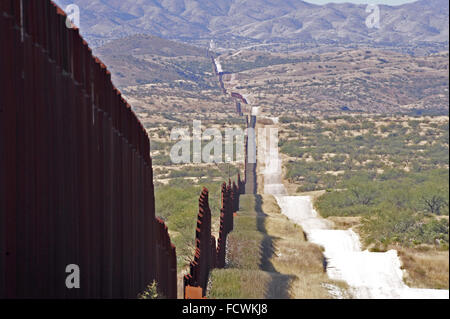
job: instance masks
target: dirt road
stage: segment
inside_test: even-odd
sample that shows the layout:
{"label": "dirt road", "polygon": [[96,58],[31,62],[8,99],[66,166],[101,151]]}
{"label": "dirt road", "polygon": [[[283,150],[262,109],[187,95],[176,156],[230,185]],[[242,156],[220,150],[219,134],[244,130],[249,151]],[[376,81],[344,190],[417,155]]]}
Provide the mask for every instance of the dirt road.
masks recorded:
{"label": "dirt road", "polygon": [[[328,275],[331,279],[345,281],[350,287],[349,292],[354,298],[375,299],[415,299],[438,298],[449,299],[449,290],[409,288],[403,281],[403,272],[397,251],[377,252],[362,251],[359,236],[352,230],[335,230],[331,222],[321,217],[313,208],[310,196],[288,196],[286,189],[282,183],[282,162],[278,152],[277,136],[269,137],[276,134],[276,130],[268,130],[264,133],[258,133],[258,163],[264,163],[264,193],[274,195],[281,210],[290,220],[302,226],[308,240],[323,247],[326,260],[326,268]],[[271,138],[277,142],[270,142]]]}

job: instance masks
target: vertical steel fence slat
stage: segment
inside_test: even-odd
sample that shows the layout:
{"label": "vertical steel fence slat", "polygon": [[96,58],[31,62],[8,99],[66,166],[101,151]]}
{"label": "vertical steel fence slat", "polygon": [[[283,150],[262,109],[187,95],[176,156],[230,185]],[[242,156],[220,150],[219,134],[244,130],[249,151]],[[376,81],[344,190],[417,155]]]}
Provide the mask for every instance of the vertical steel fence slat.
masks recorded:
{"label": "vertical steel fence slat", "polygon": [[[9,49],[0,51],[1,74],[0,137],[0,242],[1,256],[0,297],[74,298],[135,297],[155,278],[168,297],[176,297],[176,255],[165,224],[155,219],[154,188],[148,136],[130,107],[111,83],[110,74],[81,38],[78,31],[65,26],[66,15],[50,1],[5,1],[0,2],[0,32],[4,47]],[[81,289],[67,289],[65,268],[68,264],[78,264],[81,271]]]}

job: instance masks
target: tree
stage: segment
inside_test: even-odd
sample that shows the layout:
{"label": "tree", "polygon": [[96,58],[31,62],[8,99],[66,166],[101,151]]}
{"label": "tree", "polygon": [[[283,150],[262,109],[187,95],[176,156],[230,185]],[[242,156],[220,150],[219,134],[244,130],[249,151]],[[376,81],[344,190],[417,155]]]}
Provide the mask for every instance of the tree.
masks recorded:
{"label": "tree", "polygon": [[448,206],[448,204],[443,197],[437,194],[431,194],[427,195],[422,195],[422,200],[425,205],[426,210],[432,214],[440,215],[441,213],[441,209],[446,206]]}
{"label": "tree", "polygon": [[426,212],[437,215],[448,214],[449,197],[448,190],[448,185],[443,185],[437,181],[433,180],[423,184],[418,190],[419,194],[420,192],[419,198],[422,206]]}
{"label": "tree", "polygon": [[353,203],[363,205],[365,206],[373,204],[375,199],[379,194],[376,183],[365,176],[355,176],[350,179],[346,184],[349,191],[353,197]]}

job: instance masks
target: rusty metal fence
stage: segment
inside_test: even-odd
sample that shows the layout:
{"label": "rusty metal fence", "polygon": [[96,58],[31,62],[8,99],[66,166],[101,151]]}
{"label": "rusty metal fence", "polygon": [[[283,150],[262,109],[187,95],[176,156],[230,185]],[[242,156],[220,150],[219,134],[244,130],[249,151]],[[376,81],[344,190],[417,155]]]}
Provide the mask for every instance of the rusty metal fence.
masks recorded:
{"label": "rusty metal fence", "polygon": [[[176,298],[176,254],[164,223],[155,218],[153,179],[149,140],[145,130],[120,93],[112,84],[110,74],[100,60],[94,57],[86,42],[80,36],[78,30],[66,28],[66,14],[50,1],[17,0],[0,0],[0,287],[0,297],[14,298],[133,298],[155,279],[162,293],[169,298]],[[68,289],[65,283],[67,275],[65,267],[70,264],[79,265],[81,284],[79,289]]]}
{"label": "rusty metal fence", "polygon": [[201,296],[205,297],[207,290],[208,280],[210,272],[213,268],[224,268],[226,264],[226,250],[227,236],[233,229],[233,217],[239,209],[239,198],[243,191],[245,183],[240,178],[239,174],[237,184],[229,180],[229,184],[223,183],[222,187],[221,196],[220,225],[219,235],[216,247],[216,239],[211,233],[211,211],[209,207],[208,190],[204,188],[199,199],[199,211],[197,221],[195,241],[196,246],[193,260],[188,267],[190,271],[183,279],[184,299],[194,299],[197,294],[196,290],[188,289],[194,287],[201,289]]}

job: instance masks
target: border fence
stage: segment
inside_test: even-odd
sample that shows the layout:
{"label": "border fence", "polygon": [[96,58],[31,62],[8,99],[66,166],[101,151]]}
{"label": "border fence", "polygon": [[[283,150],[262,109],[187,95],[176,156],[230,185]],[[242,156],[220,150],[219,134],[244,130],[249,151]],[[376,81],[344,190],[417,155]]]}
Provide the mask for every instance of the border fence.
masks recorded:
{"label": "border fence", "polygon": [[[162,293],[169,298],[176,298],[176,266],[175,247],[171,244],[167,229],[163,223],[155,218],[154,190],[149,140],[145,130],[120,93],[112,84],[110,74],[100,60],[94,57],[86,42],[81,38],[77,29],[66,28],[66,15],[50,1],[14,0],[1,0],[0,5],[0,36],[2,48],[0,52],[0,124],[0,297],[16,298],[133,298],[155,279]],[[66,284],[66,265],[77,264],[80,270],[81,289],[67,289]]]}
{"label": "border fence", "polygon": [[243,192],[245,183],[240,178],[239,174],[237,183],[229,181],[229,184],[223,183],[221,193],[222,198],[221,203],[219,236],[217,242],[217,247],[215,237],[211,235],[211,213],[208,201],[208,190],[204,188],[199,199],[199,210],[197,222],[195,241],[196,245],[194,258],[190,265],[190,273],[184,276],[184,299],[194,299],[188,288],[195,287],[201,288],[201,294],[203,297],[206,295],[208,280],[210,272],[213,268],[224,268],[226,263],[225,256],[226,258],[227,236],[233,229],[233,218],[239,209],[239,200],[240,196]]}
{"label": "border fence", "polygon": [[[104,64],[94,56],[77,28],[66,28],[66,14],[50,0],[0,0],[0,205],[0,298],[136,298],[153,280],[157,282],[159,292],[166,298],[177,298],[177,271],[176,250],[170,239],[167,226],[155,214],[155,201],[150,143],[147,133],[129,105],[111,82],[111,75]],[[211,214],[208,201],[208,190],[204,188],[200,197],[196,236],[196,250],[189,274],[184,277],[184,287],[200,287],[202,297],[206,294],[210,269],[226,267],[226,238],[233,228],[233,217],[239,209],[239,196],[245,192],[247,178],[252,180],[251,192],[255,191],[254,167],[246,165],[244,182],[238,175],[237,183],[223,183],[218,242],[211,234]],[[68,265],[77,265],[80,271],[80,288],[70,290],[65,281],[69,275],[66,271]],[[254,128],[254,118],[249,125]],[[247,157],[248,135],[245,151]]]}

